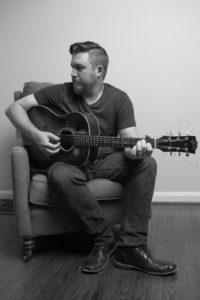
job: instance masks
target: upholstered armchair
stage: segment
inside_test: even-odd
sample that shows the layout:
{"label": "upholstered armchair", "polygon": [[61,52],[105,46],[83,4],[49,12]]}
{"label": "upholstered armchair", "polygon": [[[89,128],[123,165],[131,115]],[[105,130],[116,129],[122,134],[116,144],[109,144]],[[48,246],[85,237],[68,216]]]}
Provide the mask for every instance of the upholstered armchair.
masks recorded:
{"label": "upholstered armchair", "polygon": [[[30,162],[28,153],[26,149],[23,145],[23,136],[17,131],[17,144],[11,151],[11,159],[13,186],[14,213],[16,221],[16,229],[20,240],[24,248],[23,262],[30,260],[34,248],[38,239],[37,238],[41,236],[69,233],[81,231],[81,225],[71,211],[67,212],[63,210],[52,191],[50,193],[46,175],[37,173],[31,176],[30,169]],[[122,207],[123,185],[106,179],[96,179],[88,182],[88,187],[98,200],[103,213],[110,223],[111,225],[120,223],[121,219]],[[50,85],[50,83],[26,82],[23,87],[23,91],[15,91],[14,96],[15,101],[44,87]]]}

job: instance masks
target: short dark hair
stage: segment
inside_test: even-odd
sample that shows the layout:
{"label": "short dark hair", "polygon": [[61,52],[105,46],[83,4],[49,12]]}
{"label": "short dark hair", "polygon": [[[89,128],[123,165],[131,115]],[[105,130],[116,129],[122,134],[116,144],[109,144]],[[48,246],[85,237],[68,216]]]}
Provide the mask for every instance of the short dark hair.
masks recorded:
{"label": "short dark hair", "polygon": [[97,67],[97,65],[103,65],[105,72],[105,76],[107,71],[109,60],[108,55],[105,49],[97,43],[89,41],[84,41],[86,42],[77,42],[72,44],[69,49],[70,54],[72,55],[80,53],[87,52],[89,53],[91,58],[92,58],[92,62],[90,63],[94,63]]}

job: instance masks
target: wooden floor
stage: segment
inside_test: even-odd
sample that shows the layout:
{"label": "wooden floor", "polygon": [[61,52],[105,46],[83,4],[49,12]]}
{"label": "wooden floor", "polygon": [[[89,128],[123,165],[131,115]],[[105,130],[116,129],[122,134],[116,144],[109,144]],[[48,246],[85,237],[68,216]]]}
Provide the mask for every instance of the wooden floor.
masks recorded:
{"label": "wooden floor", "polygon": [[[152,218],[150,222],[149,235],[149,245],[153,254],[157,257],[162,258],[176,262],[179,267],[178,274],[166,277],[159,277],[147,275],[141,272],[117,269],[113,265],[111,260],[108,268],[98,274],[92,275],[85,275],[80,272],[79,268],[89,250],[90,246],[84,237],[76,236],[76,239],[63,237],[39,240],[39,248],[37,248],[31,261],[27,263],[22,263],[21,259],[22,249],[15,232],[14,218],[12,214],[0,214],[0,239],[1,243],[0,252],[0,300],[63,300],[132,300],[136,299],[141,300],[163,300],[167,299],[180,300],[200,300],[200,205],[196,204],[185,205],[165,204],[153,204]],[[80,243],[76,241],[78,239]]]}

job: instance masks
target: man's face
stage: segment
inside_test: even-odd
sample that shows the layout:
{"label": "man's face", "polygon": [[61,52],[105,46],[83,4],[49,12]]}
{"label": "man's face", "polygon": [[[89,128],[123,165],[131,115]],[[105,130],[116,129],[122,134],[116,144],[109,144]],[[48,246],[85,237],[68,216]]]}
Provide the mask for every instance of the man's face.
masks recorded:
{"label": "man's face", "polygon": [[93,66],[92,65],[89,59],[89,54],[87,53],[80,53],[72,55],[71,65],[72,69],[71,75],[74,89],[75,94],[85,94],[90,93],[97,80],[97,68]]}

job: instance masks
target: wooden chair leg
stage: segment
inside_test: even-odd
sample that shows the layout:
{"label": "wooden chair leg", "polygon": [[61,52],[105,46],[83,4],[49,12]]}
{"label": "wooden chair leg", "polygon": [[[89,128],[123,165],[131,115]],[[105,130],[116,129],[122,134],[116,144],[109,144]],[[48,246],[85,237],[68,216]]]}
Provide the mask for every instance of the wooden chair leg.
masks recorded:
{"label": "wooden chair leg", "polygon": [[24,255],[22,260],[23,262],[27,262],[31,259],[33,251],[34,247],[35,249],[36,243],[36,239],[32,238],[30,238],[26,239],[28,238],[24,239],[23,238],[22,242],[24,249]]}

